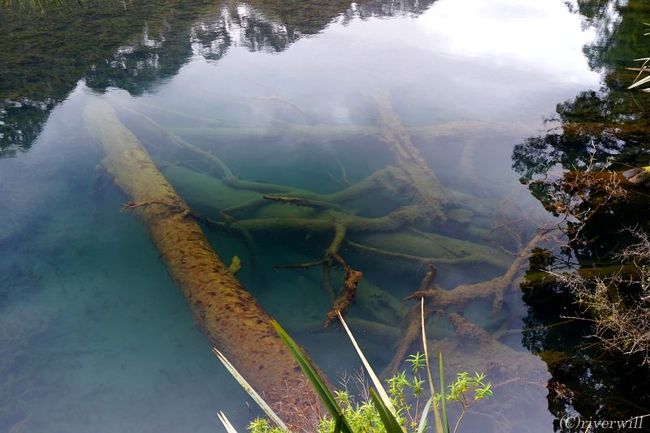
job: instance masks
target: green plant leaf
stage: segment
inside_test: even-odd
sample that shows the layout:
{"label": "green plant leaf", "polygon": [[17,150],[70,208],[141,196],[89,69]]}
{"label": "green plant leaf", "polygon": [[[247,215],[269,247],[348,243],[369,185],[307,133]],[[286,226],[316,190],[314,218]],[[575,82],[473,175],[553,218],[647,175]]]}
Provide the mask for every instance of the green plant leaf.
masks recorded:
{"label": "green plant leaf", "polygon": [[237,431],[222,411],[220,411],[216,414],[223,425],[227,433],[238,433]]}
{"label": "green plant leaf", "polygon": [[418,426],[417,433],[424,433],[427,423],[428,415],[432,405],[434,397],[431,397],[427,402],[422,412],[422,415]]}
{"label": "green plant leaf", "polygon": [[339,311],[338,316],[344,328],[368,373],[376,389],[384,404],[393,415],[395,417],[397,416],[397,412],[392,404],[390,399],[381,382],[373,370],[357,343],[347,324]]}
{"label": "green plant leaf", "polygon": [[[421,326],[422,340],[428,381],[432,399],[436,397],[435,385],[433,381],[433,376],[431,371],[429,358],[424,315],[424,298],[421,298]],[[448,429],[444,431],[439,408],[438,405],[435,401],[432,405],[432,410],[434,414],[435,427],[437,433],[448,433]],[[446,405],[446,401],[442,400],[440,405]]]}
{"label": "green plant leaf", "polygon": [[635,82],[627,88],[630,89],[632,89],[640,86],[649,82],[650,82],[650,75],[649,75]]}
{"label": "green plant leaf", "polygon": [[242,387],[272,421],[283,430],[288,431],[288,428],[281,419],[254,389],[221,352],[217,349],[213,347],[213,352],[226,368]]}
{"label": "green plant leaf", "polygon": [[387,433],[404,433],[404,431],[399,423],[396,418],[384,403],[382,399],[379,396],[374,388],[370,386],[370,394],[374,404],[380,416],[382,423],[384,426]]}
{"label": "green plant leaf", "polygon": [[447,414],[447,408],[445,390],[445,375],[444,370],[443,357],[441,352],[439,352],[439,370],[440,378],[441,400],[442,423],[445,433],[449,433],[449,428]]}
{"label": "green plant leaf", "polygon": [[317,371],[313,364],[299,346],[278,323],[278,322],[272,319],[271,323],[274,328],[285,345],[289,349],[297,363],[309,381],[330,414],[335,419],[341,419],[341,433],[352,433],[353,432],[344,416],[342,409],[340,408],[331,392],[323,379]]}
{"label": "green plant leaf", "polygon": [[340,416],[336,419],[335,427],[333,433],[340,433],[342,424],[343,418],[344,417]]}

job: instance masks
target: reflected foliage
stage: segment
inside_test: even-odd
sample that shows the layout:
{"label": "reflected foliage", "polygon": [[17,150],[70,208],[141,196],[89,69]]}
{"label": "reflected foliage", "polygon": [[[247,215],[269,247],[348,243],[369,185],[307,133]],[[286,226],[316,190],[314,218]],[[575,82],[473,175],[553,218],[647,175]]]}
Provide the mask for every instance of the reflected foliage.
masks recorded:
{"label": "reflected foliage", "polygon": [[[643,0],[578,0],[568,6],[583,17],[583,27],[595,29],[597,37],[595,41],[583,48],[590,62],[590,66],[595,69],[607,69],[613,66],[622,66],[629,65],[630,61],[638,57],[640,53],[637,48],[648,42],[643,37],[643,22],[647,22],[647,18],[650,13],[650,4]],[[645,57],[646,53],[641,57]]]}
{"label": "reflected foliage", "polygon": [[548,281],[542,282],[529,273],[529,281],[523,285],[525,302],[529,307],[529,314],[525,319],[524,345],[537,354],[547,365],[552,378],[548,384],[548,395],[549,409],[556,417],[554,424],[555,431],[564,431],[559,421],[564,416],[578,413],[585,419],[625,420],[648,412],[650,400],[647,390],[650,386],[650,382],[647,368],[639,366],[639,359],[633,358],[623,359],[619,356],[599,350],[594,339],[584,338],[592,333],[588,322],[566,320],[562,318],[581,315],[582,311],[574,306],[572,297],[564,288]]}
{"label": "reflected foliage", "polygon": [[37,101],[24,98],[17,101],[8,100],[0,104],[0,157],[13,155],[18,151],[28,149],[40,132],[42,126],[46,121],[56,102],[48,97],[42,101]]}
{"label": "reflected foliage", "polygon": [[210,61],[218,61],[232,46],[242,46],[252,51],[281,52],[301,37],[318,34],[331,22],[339,19],[344,23],[356,18],[365,18],[381,16],[416,15],[427,9],[435,0],[414,1],[372,0],[352,4],[349,0],[324,1],[316,0],[296,2],[251,0],[245,3],[230,1],[216,3],[203,0],[159,0],[151,2],[133,1],[126,4],[118,1],[104,2],[91,0],[82,2],[48,1],[40,2],[6,1],[0,5],[0,37],[3,43],[0,49],[0,133],[0,156],[12,155],[21,150],[27,150],[38,135],[52,108],[72,91],[82,78],[89,88],[102,92],[111,87],[123,89],[136,96],[153,90],[162,82],[171,77],[194,56],[201,56]]}
{"label": "reflected foliage", "polygon": [[560,167],[564,169],[585,168],[590,162],[600,167],[606,166],[613,157],[619,165],[634,163],[647,148],[647,138],[650,131],[650,119],[647,111],[640,108],[640,104],[650,104],[650,98],[643,94],[631,95],[617,82],[611,82],[610,87],[598,92],[592,90],[581,92],[575,99],[558,104],[555,117],[549,120],[553,127],[544,135],[530,138],[515,147],[513,154],[513,167],[522,177],[523,183],[543,177],[553,168]]}
{"label": "reflected foliage", "polygon": [[156,2],[133,2],[126,14],[122,3],[91,1],[49,5],[44,11],[27,10],[14,2],[2,8],[0,16],[0,33],[3,43],[0,49],[0,77],[0,155],[28,149],[34,139],[39,133],[52,108],[66,97],[88,73],[97,73],[111,64],[112,55],[127,43],[142,39],[143,32],[158,33],[165,28],[176,28],[193,21],[200,13],[214,7],[201,0],[186,2],[175,0],[161,0]]}
{"label": "reflected foliage", "polygon": [[[603,72],[602,89],[581,92],[574,99],[558,104],[555,116],[548,120],[549,128],[545,134],[527,139],[513,150],[513,166],[532,193],[553,216],[567,217],[557,197],[564,192],[574,207],[588,217],[581,218],[574,215],[562,224],[570,241],[559,252],[539,250],[533,258],[522,290],[529,312],[525,322],[524,344],[546,362],[553,377],[549,384],[549,408],[556,417],[555,431],[564,431],[559,421],[562,416],[580,414],[583,419],[602,419],[623,420],[650,412],[648,368],[640,366],[639,359],[606,352],[589,336],[594,333],[591,322],[566,318],[584,316],[571,290],[546,274],[544,270],[574,268],[584,275],[606,275],[620,268],[618,255],[634,238],[622,230],[633,226],[648,231],[650,216],[647,185],[627,185],[621,173],[629,168],[647,165],[650,160],[650,100],[647,94],[627,90],[636,73],[625,69],[635,58],[647,56],[648,39],[643,37],[644,27],[641,23],[650,17],[650,5],[640,1],[579,1],[572,8],[584,17],[584,26],[596,29],[596,42],[584,48],[592,67]],[[609,200],[602,206],[604,176],[622,185],[622,199]],[[590,176],[595,182],[575,183],[576,179],[586,179]]]}

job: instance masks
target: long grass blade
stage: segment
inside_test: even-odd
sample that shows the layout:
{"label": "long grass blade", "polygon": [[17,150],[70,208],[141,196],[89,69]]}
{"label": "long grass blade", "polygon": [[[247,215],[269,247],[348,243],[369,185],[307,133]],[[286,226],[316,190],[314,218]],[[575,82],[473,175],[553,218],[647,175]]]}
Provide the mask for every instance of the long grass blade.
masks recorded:
{"label": "long grass blade", "polygon": [[370,387],[370,394],[374,404],[387,433],[403,433],[404,431],[399,423],[396,418],[384,403],[373,387]]}
{"label": "long grass blade", "polygon": [[338,316],[345,330],[360,358],[372,381],[374,386],[382,400],[384,404],[393,415],[395,417],[397,416],[397,412],[394,407],[385,389],[367,360],[342,316],[339,311]]}
{"label": "long grass blade", "polygon": [[417,432],[418,433],[424,433],[427,423],[428,415],[432,405],[434,397],[430,397],[426,404],[425,405],[418,425]]}
{"label": "long grass blade", "polygon": [[216,414],[223,425],[227,433],[238,433],[237,431],[226,416],[222,411],[220,411]]}
{"label": "long grass blade", "polygon": [[342,424],[343,418],[344,417],[340,416],[336,419],[335,427],[333,433],[340,433],[341,431]]}
{"label": "long grass blade", "polygon": [[287,427],[281,419],[263,399],[246,380],[229,361],[222,352],[215,348],[213,348],[213,352],[226,368],[242,387],[272,421],[280,428],[286,431],[289,431]]}
{"label": "long grass blade", "polygon": [[449,431],[449,427],[447,413],[446,395],[445,386],[445,375],[444,370],[443,357],[441,352],[439,352],[439,367],[441,395],[440,399],[441,403],[442,419],[442,423],[446,433],[450,432]]}
{"label": "long grass blade", "polygon": [[632,89],[640,86],[649,82],[650,82],[650,76],[647,76],[635,82],[631,85],[627,88],[629,89]]}
{"label": "long grass blade", "polygon": [[285,345],[290,351],[303,372],[312,385],[314,389],[330,414],[335,419],[341,419],[341,433],[353,433],[348,423],[343,414],[342,410],[337,403],[334,397],[323,379],[317,371],[313,364],[299,346],[278,323],[278,322],[272,319],[271,323]]}
{"label": "long grass blade", "polygon": [[[436,393],[435,388],[435,384],[433,380],[433,376],[431,372],[426,334],[424,314],[424,298],[421,298],[421,329],[423,348],[425,359],[427,374],[431,396],[435,400]],[[432,407],[434,415],[435,428],[437,433],[448,433],[448,431],[443,429],[440,412],[438,405],[435,401]],[[441,401],[441,404],[446,404],[445,402]]]}

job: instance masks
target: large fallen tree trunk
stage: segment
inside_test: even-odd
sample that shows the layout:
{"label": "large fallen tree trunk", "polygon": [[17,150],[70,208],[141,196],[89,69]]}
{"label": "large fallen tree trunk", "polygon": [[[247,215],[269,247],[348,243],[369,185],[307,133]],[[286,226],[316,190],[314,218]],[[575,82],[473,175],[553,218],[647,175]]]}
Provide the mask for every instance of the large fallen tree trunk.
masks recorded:
{"label": "large fallen tree trunk", "polygon": [[171,276],[184,293],[200,326],[204,329],[213,344],[223,352],[288,425],[294,431],[312,431],[318,420],[320,407],[317,398],[287,349],[283,345],[270,323],[271,318],[245,289],[214,252],[200,227],[192,217],[188,206],[161,174],[136,137],[118,120],[112,107],[107,102],[92,100],[87,105],[84,114],[86,126],[98,140],[107,156],[102,163],[114,178],[115,182],[133,201],[128,206],[144,220]]}

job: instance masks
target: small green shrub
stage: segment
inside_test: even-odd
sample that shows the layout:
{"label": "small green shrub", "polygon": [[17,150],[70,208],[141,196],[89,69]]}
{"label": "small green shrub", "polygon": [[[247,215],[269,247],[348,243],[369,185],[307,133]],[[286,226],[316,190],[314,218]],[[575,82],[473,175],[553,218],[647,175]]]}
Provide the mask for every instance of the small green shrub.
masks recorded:
{"label": "small green shrub", "polygon": [[[456,433],[467,409],[475,402],[492,396],[491,384],[485,382],[485,374],[476,373],[472,376],[465,372],[459,373],[447,392],[444,382],[444,367],[441,353],[439,357],[440,393],[436,392],[430,365],[424,323],[424,299],[421,303],[421,328],[424,353],[417,353],[408,357],[409,371],[403,371],[386,380],[387,392],[365,357],[340,313],[339,318],[362,362],[371,380],[372,385],[363,384],[363,393],[366,397],[356,401],[350,393],[344,390],[331,391],[317,369],[301,348],[276,321],[271,321],[280,338],[291,353],[330,415],[322,418],[315,433],[425,433],[428,429],[427,423],[430,412],[434,415],[433,430],[437,433],[450,433],[447,415],[447,401],[456,401],[462,408],[452,433]],[[255,419],[248,427],[249,433],[287,433],[283,422],[261,398],[218,350],[214,349],[220,360],[278,427],[273,427],[267,419]],[[219,418],[228,433],[238,433],[224,414],[219,412]],[[429,397],[422,405],[427,389]]]}
{"label": "small green shrub", "polygon": [[[407,432],[417,433],[423,415],[426,410],[424,395],[426,391],[425,368],[425,356],[419,352],[409,356],[406,360],[410,367],[408,371],[403,371],[386,380],[386,388],[391,401],[397,412],[397,420],[401,427]],[[357,400],[351,393],[345,390],[335,390],[334,394],[336,401],[348,422],[352,431],[356,433],[387,433],[380,415],[370,398]],[[464,414],[475,402],[486,399],[492,395],[491,384],[487,382],[484,374],[462,372],[457,374],[455,381],[447,387],[446,402],[456,402],[460,405],[461,413],[458,418],[457,423],[453,431],[457,431]],[[272,426],[268,419],[258,418],[251,422],[248,427],[249,433],[286,433],[282,429]],[[333,433],[336,423],[332,417],[325,417],[320,422],[316,433]],[[443,395],[437,394],[436,398],[440,400]],[[368,394],[367,388],[360,394]]]}

